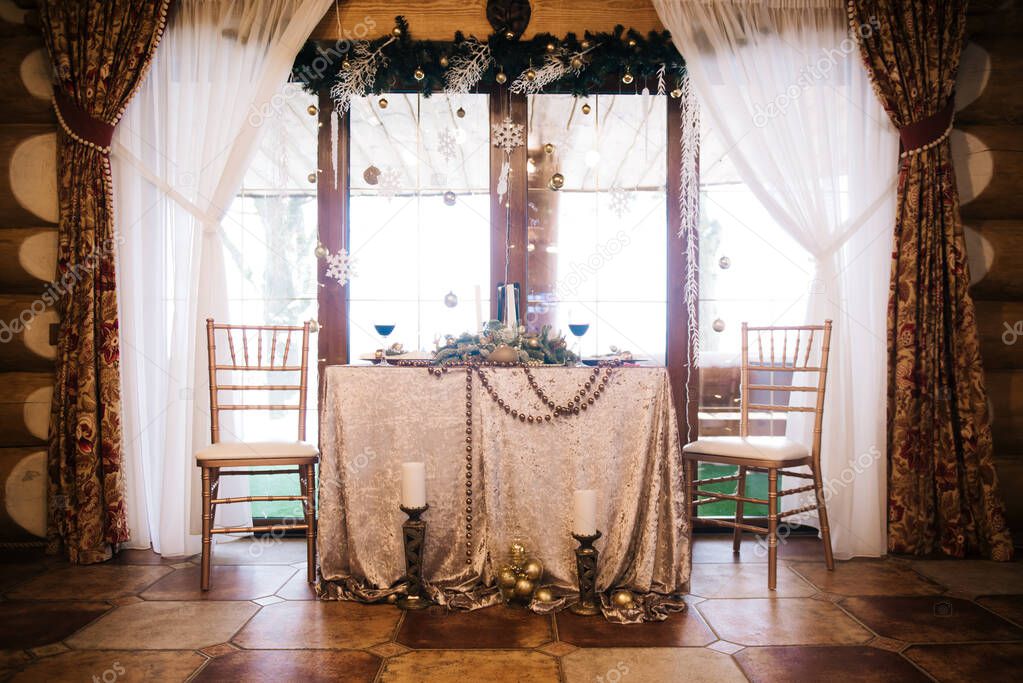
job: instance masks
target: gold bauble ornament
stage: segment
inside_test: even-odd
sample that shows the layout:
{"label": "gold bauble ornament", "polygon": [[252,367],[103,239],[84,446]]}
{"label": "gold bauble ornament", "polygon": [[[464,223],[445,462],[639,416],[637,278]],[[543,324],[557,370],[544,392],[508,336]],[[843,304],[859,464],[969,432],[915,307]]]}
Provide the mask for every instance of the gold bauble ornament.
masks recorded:
{"label": "gold bauble ornament", "polygon": [[588,115],[591,111],[591,107],[588,103],[584,103],[581,108],[581,110],[584,115]]}
{"label": "gold bauble ornament", "polygon": [[441,56],[439,59],[439,65],[444,68],[447,68],[449,65],[449,61],[447,57],[448,56]]}
{"label": "gold bauble ornament", "polygon": [[581,70],[584,64],[583,60],[579,57],[573,57],[570,61],[570,66],[575,70]]}
{"label": "gold bauble ornament", "polygon": [[550,53],[554,52],[556,46],[552,43],[548,43],[545,47],[547,52]]}
{"label": "gold bauble ornament", "polygon": [[397,594],[393,594],[388,595],[386,599],[389,604],[393,604],[397,602],[397,598],[398,598]]}
{"label": "gold bauble ornament", "polygon": [[508,40],[512,40],[514,39],[516,34],[512,31],[510,30],[505,32],[505,38]]}
{"label": "gold bauble ornament", "polygon": [[526,562],[522,568],[522,571],[526,578],[532,581],[538,581],[541,577],[543,573],[543,565],[539,560],[531,559]]}
{"label": "gold bauble ornament", "polygon": [[515,596],[522,598],[530,597],[535,589],[535,584],[531,581],[525,578],[521,578],[516,581],[514,590]]}
{"label": "gold bauble ornament", "polygon": [[582,49],[585,50],[589,49],[591,43],[587,40],[583,40],[580,44]]}
{"label": "gold bauble ornament", "polygon": [[629,72],[626,72],[622,78],[622,82],[627,85],[632,83],[634,79],[633,75]]}
{"label": "gold bauble ornament", "polygon": [[535,69],[529,68],[524,74],[527,81],[534,81],[537,76]]}
{"label": "gold bauble ornament", "polygon": [[381,97],[378,101],[378,106],[382,109],[386,109],[388,106],[388,100],[385,98]]}
{"label": "gold bauble ornament", "polygon": [[546,154],[552,154],[555,150],[555,146],[551,143],[546,143],[544,146],[544,150]]}
{"label": "gold bauble ornament", "polygon": [[518,579],[515,573],[511,568],[505,567],[500,571],[498,579],[500,586],[504,588],[510,588],[514,587]]}
{"label": "gold bauble ornament", "polygon": [[637,43],[638,42],[634,39],[629,39],[627,43],[629,47],[636,47]]}
{"label": "gold bauble ornament", "polygon": [[460,107],[456,110],[456,116],[459,118],[464,118],[466,114],[464,108]]}
{"label": "gold bauble ornament", "polygon": [[310,105],[307,107],[307,111],[309,115],[314,116],[318,114],[318,108],[314,105]]}
{"label": "gold bauble ornament", "polygon": [[342,61],[342,67],[345,71],[349,69],[351,65],[349,61],[349,60],[346,59]]}
{"label": "gold bauble ornament", "polygon": [[314,255],[318,258],[324,258],[329,255],[329,251],[322,243],[318,243],[314,250]]}
{"label": "gold bauble ornament", "polygon": [[540,340],[537,337],[533,336],[526,339],[526,345],[531,348],[540,348],[541,344]]}
{"label": "gold bauble ornament", "polygon": [[502,84],[506,83],[507,79],[506,75],[503,71],[496,74],[495,79],[498,84]]}
{"label": "gold bauble ornament", "polygon": [[548,184],[549,188],[556,191],[561,189],[564,185],[565,180],[564,176],[560,173],[556,173],[551,176]]}
{"label": "gold bauble ornament", "polygon": [[[489,355],[488,360],[497,363],[515,363],[518,359],[518,352],[513,348],[505,344],[500,344]],[[512,556],[515,557],[516,553],[514,544],[512,547]]]}
{"label": "gold bauble ornament", "polygon": [[314,171],[313,173],[309,173],[307,177],[308,182],[312,183],[316,183],[317,181],[317,175]]}
{"label": "gold bauble ornament", "polygon": [[425,72],[421,68],[417,67],[413,72],[413,76],[416,81],[422,81],[425,77]]}
{"label": "gold bauble ornament", "polygon": [[395,26],[392,30],[391,34],[395,37],[399,37],[402,35],[402,31],[400,27]]}
{"label": "gold bauble ornament", "polygon": [[675,99],[681,98],[682,94],[682,90],[679,88],[675,88],[670,92],[670,96]]}
{"label": "gold bauble ornament", "polygon": [[548,588],[542,587],[535,591],[534,596],[533,596],[536,601],[545,603],[554,602],[554,597],[552,591]]}
{"label": "gold bauble ornament", "polygon": [[613,593],[612,597],[612,601],[615,606],[620,608],[627,609],[634,607],[634,597],[630,590],[618,590]]}

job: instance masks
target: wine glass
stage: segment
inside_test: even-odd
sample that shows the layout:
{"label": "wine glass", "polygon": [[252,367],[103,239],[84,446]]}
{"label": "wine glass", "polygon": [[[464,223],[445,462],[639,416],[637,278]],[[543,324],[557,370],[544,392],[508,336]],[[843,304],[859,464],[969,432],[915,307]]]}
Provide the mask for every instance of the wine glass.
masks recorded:
{"label": "wine glass", "polygon": [[381,355],[380,362],[386,362],[387,337],[394,331],[396,325],[392,323],[388,324],[374,324],[375,331],[380,335],[382,347],[381,348]]}
{"label": "wine glass", "polygon": [[576,339],[576,340],[573,346],[574,351],[581,361],[581,337],[586,334],[590,326],[589,323],[574,323],[570,322],[568,326],[571,333]]}

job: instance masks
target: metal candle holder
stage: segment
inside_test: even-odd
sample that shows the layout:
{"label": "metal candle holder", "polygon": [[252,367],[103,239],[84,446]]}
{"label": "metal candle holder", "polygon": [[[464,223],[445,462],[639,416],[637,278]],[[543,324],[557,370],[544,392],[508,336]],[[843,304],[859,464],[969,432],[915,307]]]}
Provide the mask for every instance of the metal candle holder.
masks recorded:
{"label": "metal candle holder", "polygon": [[424,507],[410,508],[400,505],[400,509],[409,517],[403,524],[403,541],[406,566],[406,576],[408,581],[407,594],[399,597],[395,602],[398,607],[404,609],[422,609],[434,604],[427,595],[423,587],[422,569],[426,530],[426,522],[419,517],[430,507],[427,503]]}
{"label": "metal candle holder", "polygon": [[598,552],[593,546],[594,542],[601,537],[601,533],[598,529],[595,534],[583,536],[572,533],[572,535],[580,544],[576,550],[577,568],[579,587],[579,602],[570,606],[569,610],[577,615],[590,616],[600,614],[601,610],[596,601],[595,593]]}

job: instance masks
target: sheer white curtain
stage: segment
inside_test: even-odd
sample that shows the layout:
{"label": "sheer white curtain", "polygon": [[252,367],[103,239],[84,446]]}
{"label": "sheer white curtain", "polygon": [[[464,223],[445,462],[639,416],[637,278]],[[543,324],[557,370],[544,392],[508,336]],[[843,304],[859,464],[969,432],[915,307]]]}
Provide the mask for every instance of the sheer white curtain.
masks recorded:
{"label": "sheer white curtain", "polygon": [[[266,118],[281,104],[275,99],[296,54],[329,5],[331,0],[178,0],[149,75],[118,127],[112,148],[119,252],[122,373],[128,515],[132,533],[131,547],[149,547],[169,557],[198,553],[199,488],[193,452],[210,441],[204,318],[226,315],[226,287],[220,225],[239,187]],[[248,510],[230,505],[217,513],[222,523],[248,523]],[[227,477],[226,487],[247,487],[243,477]],[[230,422],[223,439],[232,439]]]}
{"label": "sheer white curtain", "polygon": [[[882,555],[885,551],[886,310],[897,171],[898,137],[868,84],[851,30],[873,31],[872,26],[850,28],[843,0],[653,0],[660,17],[686,61],[702,114],[721,135],[730,158],[740,175],[775,221],[815,258],[816,273],[806,297],[807,321],[835,320],[822,440],[822,464],[833,543],[837,557]],[[809,442],[809,428],[801,421],[789,419],[789,437]],[[750,322],[772,324],[751,314]],[[813,514],[799,520],[816,524]]]}

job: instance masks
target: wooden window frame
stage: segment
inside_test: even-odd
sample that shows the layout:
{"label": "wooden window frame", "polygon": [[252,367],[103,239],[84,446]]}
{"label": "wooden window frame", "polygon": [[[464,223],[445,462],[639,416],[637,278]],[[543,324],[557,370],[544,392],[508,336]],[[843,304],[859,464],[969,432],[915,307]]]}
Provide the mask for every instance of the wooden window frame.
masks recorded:
{"label": "wooden window frame", "polygon": [[[673,392],[680,437],[686,439],[688,425],[690,438],[696,438],[698,410],[698,368],[687,371],[694,358],[688,335],[689,323],[684,291],[687,262],[686,249],[678,230],[680,223],[680,191],[682,111],[679,100],[664,98],[667,114],[666,135],[666,204],[665,229],[667,252],[666,332],[665,359]],[[528,292],[527,211],[528,176],[524,173],[512,173],[506,201],[510,202],[507,225],[505,209],[497,199],[496,188],[504,155],[490,146],[491,318],[497,318],[496,286],[505,280],[506,241],[509,248],[508,281],[523,283],[523,290]],[[331,158],[330,117],[334,107],[326,88],[319,93],[318,167],[323,177],[337,169],[338,183],[317,183],[319,241],[333,253],[350,243],[350,120],[347,114],[340,121],[336,160]],[[337,284],[320,268],[318,302],[320,327],[318,354],[321,385],[325,366],[350,363],[348,289]],[[514,120],[527,121],[527,95],[509,93],[506,85],[480,89],[480,94],[488,94],[490,125],[498,123],[510,114]],[[524,144],[511,153],[512,168],[526,168],[527,150]],[[617,83],[595,94],[622,94]],[[404,92],[399,86],[393,92]]]}

